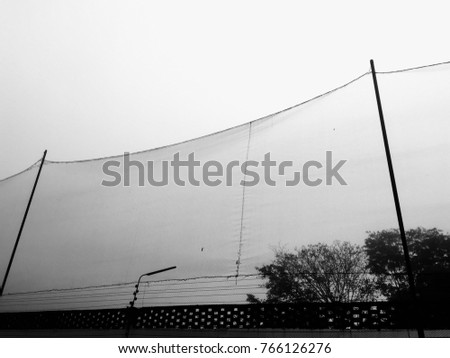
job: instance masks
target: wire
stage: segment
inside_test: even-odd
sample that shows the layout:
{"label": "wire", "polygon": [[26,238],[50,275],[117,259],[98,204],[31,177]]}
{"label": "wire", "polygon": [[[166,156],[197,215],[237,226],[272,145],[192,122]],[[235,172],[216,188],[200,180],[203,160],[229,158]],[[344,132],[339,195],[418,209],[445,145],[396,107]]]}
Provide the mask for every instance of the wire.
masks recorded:
{"label": "wire", "polygon": [[[11,297],[0,302],[0,304],[4,303],[13,302],[24,302],[47,301],[63,301],[67,302],[72,300],[93,298],[108,297],[130,297],[130,292],[122,292],[118,293],[94,294],[86,294],[66,296],[49,296],[27,297]],[[191,293],[225,291],[231,291],[235,292],[241,290],[245,290],[259,288],[263,288],[259,285],[253,284],[255,285],[235,286],[229,287],[225,286],[209,287],[203,288],[201,287],[188,289],[178,288],[171,289],[147,290],[147,294],[151,294],[151,295],[163,293]],[[173,297],[178,297],[176,296],[170,296]]]}
{"label": "wire", "polygon": [[377,74],[389,74],[400,73],[410,71],[427,68],[444,65],[450,64],[450,61],[444,61],[442,62],[425,65],[420,66],[394,70],[388,71],[376,71]]}
{"label": "wire", "polygon": [[[62,289],[56,289],[10,293],[4,294],[0,300],[0,304],[6,301],[17,300],[25,300],[29,301],[36,300],[43,300],[66,299],[75,298],[73,299],[96,297],[123,296],[131,295],[128,291],[120,292],[107,292],[118,288],[130,290],[134,288],[134,282],[109,285],[102,285],[81,287]],[[183,279],[173,279],[153,281],[146,281],[140,284],[145,284],[151,287],[147,292],[171,292],[176,293],[199,292],[207,292],[225,290],[238,290],[261,287],[261,285],[227,286],[222,283],[232,284],[235,282],[230,280],[230,278],[235,278],[234,274],[233,276],[206,276]],[[368,272],[326,272],[322,273],[314,272],[298,272],[297,275],[311,275],[315,276],[330,275],[375,275]],[[243,279],[239,282],[246,281],[257,281],[262,282],[267,279],[258,274],[250,274],[237,277]],[[406,275],[406,273],[398,272],[396,273],[381,273],[376,275],[395,276],[399,276]],[[221,283],[221,285],[201,287],[200,285],[207,285]],[[182,287],[186,285],[188,286],[194,284],[198,286],[194,288]],[[228,280],[215,280],[212,278],[225,278]],[[34,295],[38,297],[20,297],[23,296],[31,296]],[[204,281],[205,278],[213,279]],[[159,289],[157,287],[165,287]]]}
{"label": "wire", "polygon": [[[134,288],[136,282],[128,282],[105,285],[96,285],[76,287],[72,288],[56,289],[41,290],[33,291],[26,291],[22,292],[8,293],[4,294],[3,297],[18,295],[33,294],[51,292],[64,292],[78,290],[95,290],[110,289],[118,287],[131,286]],[[200,276],[188,278],[176,279],[172,279],[149,281],[142,281],[141,284],[149,283],[156,284],[160,284],[164,282],[183,282],[183,284],[190,284],[187,282],[196,280],[211,279],[220,278],[229,280],[237,277],[234,275],[217,275],[213,276]],[[238,276],[238,278],[245,279],[251,277],[256,277],[260,274],[243,274]],[[204,283],[219,282],[228,282],[223,280],[218,281],[204,281]],[[191,284],[199,283],[197,282],[192,282]]]}
{"label": "wire", "polygon": [[242,184],[242,195],[241,206],[240,225],[239,242],[237,254],[236,267],[236,286],[237,284],[237,278],[239,274],[241,262],[242,244],[244,228],[245,203],[246,193],[246,185],[245,185],[247,177],[247,165],[249,157],[251,139],[252,129],[252,121],[249,124],[247,144],[245,162],[245,169],[243,175],[244,186]]}
{"label": "wire", "polygon": [[[242,124],[234,126],[212,133],[194,138],[179,142],[167,145],[145,150],[128,153],[131,155],[135,155],[172,147],[217,135],[223,133],[242,127],[249,125],[252,123],[265,120],[272,117],[313,101],[337,91],[346,87],[371,73],[368,71],[361,75],[360,75],[346,83],[321,94],[299,103],[284,109],[276,112]],[[62,164],[81,163],[93,161],[109,159],[118,158],[122,157],[122,154],[118,155],[108,156],[89,159],[69,161],[55,161],[45,160],[48,162],[54,164]]]}
{"label": "wire", "polygon": [[24,169],[23,170],[9,176],[2,179],[0,179],[0,183],[8,180],[13,178],[30,170],[36,166],[37,166],[37,164],[41,162],[42,158],[41,158],[28,167]]}
{"label": "wire", "polygon": [[[337,91],[346,87],[371,73],[369,70],[346,83],[309,99],[284,109],[248,122],[219,131],[187,140],[163,146],[130,153],[130,155],[134,155],[171,147],[205,138],[212,136],[245,126],[253,122],[261,121],[274,116],[290,110],[313,101]],[[419,66],[389,71],[377,71],[378,74],[391,74],[409,71],[444,65],[450,64],[450,61],[444,61],[442,62]],[[46,160],[47,163],[58,164],[80,163],[121,157],[122,154],[116,155],[94,158],[81,160],[67,161],[56,161]],[[31,168],[35,164],[21,172],[15,174],[9,177],[0,180],[0,182],[18,175]]]}

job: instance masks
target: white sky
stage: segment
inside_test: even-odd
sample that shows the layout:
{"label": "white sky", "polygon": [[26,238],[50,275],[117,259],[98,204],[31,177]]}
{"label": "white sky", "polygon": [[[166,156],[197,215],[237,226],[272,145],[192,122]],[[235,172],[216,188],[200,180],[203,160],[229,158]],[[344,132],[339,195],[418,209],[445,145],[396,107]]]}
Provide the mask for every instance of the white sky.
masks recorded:
{"label": "white sky", "polygon": [[339,85],[369,70],[369,59],[374,58],[378,70],[388,70],[450,60],[448,8],[445,1],[395,1],[166,1],[130,0],[116,1],[44,0],[38,1],[2,0],[0,7],[0,178],[11,175],[36,161],[46,148],[50,160],[71,160],[99,157],[147,149],[203,135],[252,120],[295,104]]}

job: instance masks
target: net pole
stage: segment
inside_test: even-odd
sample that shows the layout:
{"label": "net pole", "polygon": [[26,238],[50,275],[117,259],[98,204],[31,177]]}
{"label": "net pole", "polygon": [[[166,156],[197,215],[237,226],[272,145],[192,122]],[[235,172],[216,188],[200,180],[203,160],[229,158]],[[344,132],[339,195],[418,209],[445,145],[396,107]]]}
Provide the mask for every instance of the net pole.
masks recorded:
{"label": "net pole", "polygon": [[371,70],[375,92],[381,127],[386,156],[388,165],[391,184],[395,205],[398,222],[400,233],[404,256],[406,269],[408,278],[409,288],[413,301],[414,309],[415,307],[417,329],[419,338],[424,338],[424,331],[421,318],[416,294],[416,290],[408,247],[406,237],[403,221],[399,198],[390,151],[390,149],[385,124],[384,117],[375,69],[374,61],[370,59]]}
{"label": "net pole", "polygon": [[28,203],[26,208],[16,240],[7,268],[0,290],[0,296],[4,295],[3,294],[4,290],[9,274],[15,255],[21,236],[26,220],[32,201],[34,194],[41,172],[44,163],[46,158],[47,150],[45,150],[43,155],[35,181],[32,189]]}

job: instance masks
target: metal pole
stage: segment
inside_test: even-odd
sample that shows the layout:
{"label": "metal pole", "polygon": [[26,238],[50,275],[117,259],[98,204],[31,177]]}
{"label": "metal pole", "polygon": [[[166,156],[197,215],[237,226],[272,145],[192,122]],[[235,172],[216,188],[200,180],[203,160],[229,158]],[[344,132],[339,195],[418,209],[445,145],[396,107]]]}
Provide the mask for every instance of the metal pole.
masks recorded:
{"label": "metal pole", "polygon": [[2,296],[10,270],[16,251],[19,242],[23,229],[31,204],[36,187],[39,179],[42,168],[46,158],[47,150],[45,150],[43,155],[37,175],[32,190],[26,209],[19,231],[13,250],[10,259],[5,275],[3,281],[2,285],[0,289],[0,296]]}
{"label": "metal pole", "polygon": [[136,297],[139,292],[139,287],[142,277],[146,276],[150,276],[170,270],[175,269],[176,269],[176,266],[172,266],[170,267],[151,272],[143,274],[139,277],[137,284],[135,286],[135,290],[133,294],[133,300],[129,302],[131,304],[130,305],[127,309],[128,321],[126,329],[126,337],[128,338],[130,333],[131,327],[134,325],[136,310],[134,307],[135,302],[138,298]]}
{"label": "metal pole", "polygon": [[389,170],[391,184],[395,205],[399,227],[403,250],[410,291],[413,299],[413,303],[417,314],[417,329],[419,338],[424,338],[424,331],[420,317],[420,313],[418,307],[418,302],[416,294],[416,290],[414,280],[406,237],[403,221],[400,203],[395,179],[393,165],[391,157],[387,134],[385,126],[384,118],[375,69],[374,61],[370,60],[372,74],[378,109],[380,120],[384,144]]}

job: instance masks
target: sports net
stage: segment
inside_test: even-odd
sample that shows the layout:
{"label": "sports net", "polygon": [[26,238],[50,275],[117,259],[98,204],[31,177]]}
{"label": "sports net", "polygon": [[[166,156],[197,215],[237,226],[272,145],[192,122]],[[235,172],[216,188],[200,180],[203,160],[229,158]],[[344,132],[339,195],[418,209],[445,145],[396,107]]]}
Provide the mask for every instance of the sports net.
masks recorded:
{"label": "sports net", "polygon": [[[271,263],[277,250],[292,252],[296,248],[320,243],[330,245],[337,240],[363,246],[369,232],[378,232],[398,227],[371,75],[366,73],[345,85],[296,106],[234,128],[186,142],[127,155],[82,161],[65,162],[45,161],[36,191],[0,305],[0,311],[23,311],[110,308],[126,306],[132,297],[135,283],[141,274],[174,265],[178,268],[155,276],[143,278],[135,307],[165,305],[246,303],[248,294],[264,301],[267,290],[257,268]],[[450,140],[450,64],[442,64],[405,71],[379,72],[378,79],[406,229],[437,228],[449,233]],[[39,161],[25,171],[0,182],[0,270],[4,274],[38,169]],[[191,155],[199,165],[181,166],[176,174],[171,163],[175,160],[188,161]],[[359,274],[347,267],[342,269],[344,277]],[[312,274],[330,275],[319,267]],[[167,185],[155,185],[167,177]],[[216,174],[205,177],[205,170]]]}

